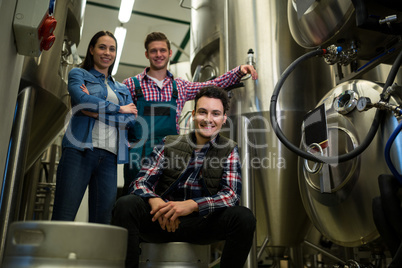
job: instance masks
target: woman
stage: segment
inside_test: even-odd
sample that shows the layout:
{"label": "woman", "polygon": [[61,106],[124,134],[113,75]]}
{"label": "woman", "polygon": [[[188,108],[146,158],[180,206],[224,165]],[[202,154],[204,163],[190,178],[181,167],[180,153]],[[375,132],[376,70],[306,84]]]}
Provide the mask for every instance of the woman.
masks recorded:
{"label": "woman", "polygon": [[72,111],[72,116],[62,142],[63,149],[57,172],[55,199],[53,209],[52,220],[74,221],[87,186],[89,186],[89,222],[109,224],[110,222],[112,208],[116,198],[117,186],[117,164],[128,162],[128,153],[126,127],[131,124],[137,113],[137,109],[133,103],[130,93],[125,85],[114,81],[111,75],[115,60],[117,48],[117,43],[113,34],[107,31],[100,31],[94,35],[88,46],[86,57],[80,68],[75,68],[70,71],[68,79],[68,90],[71,97]]}

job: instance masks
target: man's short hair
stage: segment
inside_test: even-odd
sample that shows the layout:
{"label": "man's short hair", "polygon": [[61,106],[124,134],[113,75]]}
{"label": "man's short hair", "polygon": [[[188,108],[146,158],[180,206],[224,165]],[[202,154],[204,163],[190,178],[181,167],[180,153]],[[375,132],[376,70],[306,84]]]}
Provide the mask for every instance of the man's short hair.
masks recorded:
{"label": "man's short hair", "polygon": [[165,41],[169,50],[171,49],[170,42],[164,33],[160,32],[151,32],[153,33],[149,33],[146,38],[144,44],[145,49],[148,51],[148,47],[151,42],[156,41]]}
{"label": "man's short hair", "polygon": [[222,103],[224,110],[225,115],[226,113],[229,109],[230,104],[229,106],[230,101],[227,92],[223,89],[219,87],[213,86],[207,86],[203,88],[197,93],[197,94],[194,100],[195,102],[194,106],[194,110],[196,110],[197,103],[200,98],[203,97],[207,97],[211,98],[220,99]]}

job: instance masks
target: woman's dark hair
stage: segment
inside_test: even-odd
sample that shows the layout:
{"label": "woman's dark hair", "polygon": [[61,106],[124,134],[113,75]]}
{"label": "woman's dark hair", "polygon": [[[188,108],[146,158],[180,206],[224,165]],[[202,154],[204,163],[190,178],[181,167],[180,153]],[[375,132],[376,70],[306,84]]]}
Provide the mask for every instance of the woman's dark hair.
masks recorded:
{"label": "woman's dark hair", "polygon": [[[116,45],[116,52],[117,50],[117,41],[115,37],[112,32],[106,31],[98,31],[92,38],[88,46],[85,58],[80,67],[88,71],[94,67],[94,63],[93,56],[90,52],[90,49],[95,47],[96,44],[99,38],[103,36],[108,36],[112,37],[115,41]],[[114,65],[115,61],[108,69],[108,74],[111,75]]]}
{"label": "woman's dark hair", "polygon": [[148,51],[148,47],[151,42],[156,41],[162,41],[166,42],[167,46],[169,50],[171,49],[170,42],[164,33],[158,32],[152,32],[147,35],[145,40],[144,42],[144,46],[146,50],[147,51]]}
{"label": "woman's dark hair", "polygon": [[224,113],[226,113],[229,109],[230,104],[229,106],[230,101],[227,92],[223,89],[219,87],[213,86],[207,86],[203,88],[197,93],[197,94],[194,100],[195,104],[194,105],[194,110],[196,110],[197,103],[200,98],[203,97],[213,98],[221,100],[224,109]]}

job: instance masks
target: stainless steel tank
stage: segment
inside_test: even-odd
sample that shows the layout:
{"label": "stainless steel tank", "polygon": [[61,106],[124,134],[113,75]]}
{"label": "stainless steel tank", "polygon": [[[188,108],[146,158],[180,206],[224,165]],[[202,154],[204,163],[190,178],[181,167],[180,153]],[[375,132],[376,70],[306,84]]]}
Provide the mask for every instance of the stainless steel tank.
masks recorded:
{"label": "stainless steel tank", "polygon": [[[369,81],[385,83],[390,67],[387,63],[392,63],[402,44],[399,37],[392,29],[397,21],[384,21],[385,17],[391,18],[394,13],[400,16],[400,1],[391,1],[393,5],[387,5],[378,1],[363,1],[359,2],[370,12],[371,18],[377,22],[369,26],[365,22],[364,14],[361,9],[357,9],[351,1],[340,0],[318,1],[306,1],[288,0],[288,17],[290,30],[293,38],[300,46],[311,49],[320,46],[324,48],[331,45],[341,46],[347,50],[353,48],[357,54],[350,57],[347,62],[337,62],[331,72],[338,85],[329,91],[316,107],[325,102],[328,113],[328,130],[331,155],[343,154],[352,150],[360,144],[372,122],[375,112],[360,113],[353,109],[343,115],[334,110],[333,100],[343,94],[353,102],[355,97],[369,96],[378,101],[381,90],[381,85]],[[395,125],[392,115],[388,115],[379,132],[370,146],[363,154],[355,159],[330,167],[330,176],[324,176],[322,172],[315,174],[308,172],[303,160],[299,159],[299,178],[300,188],[304,204],[310,217],[316,228],[332,241],[340,245],[351,247],[359,246],[373,241],[379,236],[372,218],[371,204],[373,197],[379,195],[377,176],[383,173],[390,173],[385,163],[384,156],[384,149],[386,141]],[[330,193],[320,193],[319,177],[327,177],[331,184]],[[382,28],[384,22],[388,29]],[[400,83],[400,73],[397,78]]]}
{"label": "stainless steel tank", "polygon": [[[6,60],[1,64],[6,63],[2,68],[1,81],[2,87],[0,93],[6,97],[2,98],[2,105],[5,131],[1,135],[1,149],[0,162],[4,177],[1,181],[3,191],[1,192],[0,229],[0,260],[3,256],[5,238],[9,223],[19,219],[23,219],[25,215],[20,215],[20,207],[27,205],[21,203],[21,191],[25,173],[63,128],[66,115],[70,106],[67,90],[67,73],[74,61],[73,53],[74,47],[80,42],[83,13],[86,1],[82,0],[58,0],[54,8],[54,17],[57,21],[57,25],[54,31],[55,40],[50,50],[39,53],[39,40],[35,34],[39,32],[40,26],[44,18],[48,15],[49,1],[44,0],[30,1],[3,1],[0,6],[2,23],[5,20],[1,27],[6,27],[3,43]],[[24,46],[28,44],[28,51],[34,51],[35,57],[20,48]],[[19,53],[27,56],[17,55],[17,47]],[[35,40],[32,45],[28,40]],[[32,17],[33,21],[24,19]]]}
{"label": "stainless steel tank", "polygon": [[67,89],[67,78],[68,72],[73,66],[74,61],[72,56],[73,48],[79,44],[81,37],[81,29],[86,0],[57,0],[56,3],[54,16],[57,21],[57,25],[54,33],[56,38],[55,42],[49,51],[43,51],[39,57],[25,57],[20,87],[22,89],[28,86],[34,87],[36,94],[29,144],[27,164],[28,169],[51,143],[56,136],[63,129],[65,122],[65,118],[70,107],[70,101]]}
{"label": "stainless steel tank", "polygon": [[[367,60],[371,59],[390,48],[389,44],[398,37],[399,33],[391,31],[392,23],[397,21],[388,21],[390,27],[386,30],[387,26],[386,18],[392,15],[401,15],[400,11],[388,7],[379,1],[356,1],[362,8],[355,8],[354,4],[349,0],[308,1],[288,0],[288,17],[290,30],[293,38],[300,46],[311,49],[320,46],[325,48],[329,45],[343,46],[347,49],[353,46],[357,49],[359,58]],[[392,1],[395,7],[400,5],[399,1]],[[371,24],[368,24],[369,19]]]}
{"label": "stainless steel tank", "polygon": [[[3,38],[0,43],[0,47],[3,54],[3,59],[0,63],[0,116],[0,125],[2,126],[2,130],[0,133],[0,174],[5,174],[7,159],[14,114],[17,98],[24,57],[17,54],[17,50],[15,46],[12,27],[14,12],[17,0],[10,0],[8,1],[1,1],[0,8],[0,27]],[[3,180],[0,180],[0,187],[3,187]]]}
{"label": "stainless steel tank", "polygon": [[[388,113],[377,134],[369,146],[360,156],[344,162],[329,165],[329,172],[326,176],[322,170],[315,172],[309,171],[311,164],[299,158],[299,181],[302,199],[310,218],[318,230],[336,244],[349,247],[356,247],[364,245],[375,240],[379,235],[373,220],[372,201],[374,197],[379,196],[378,181],[378,176],[382,174],[391,174],[384,159],[384,150],[386,142],[397,124],[397,120],[392,114]],[[373,82],[365,80],[352,80],[338,85],[324,96],[317,106],[324,104],[327,113],[328,135],[328,156],[334,156],[341,155],[351,151],[363,141],[374,119],[375,109],[364,112],[359,112],[356,107],[358,98],[367,97],[374,103],[379,101],[382,87]],[[329,193],[321,193],[320,181],[323,177],[331,184]],[[402,139],[398,139],[397,144],[393,149],[393,155],[397,160],[401,153],[400,143]]]}
{"label": "stainless steel tank", "polygon": [[[236,0],[225,1],[205,0],[192,0],[191,44],[192,71],[200,69],[200,80],[205,80],[221,74],[234,67],[246,63],[248,50],[252,48],[254,52],[255,65],[259,76],[258,81],[244,80],[244,87],[231,90],[231,106],[228,126],[224,131],[226,135],[238,141],[240,151],[250,153],[242,155],[243,173],[250,173],[255,192],[248,193],[255,199],[255,212],[257,219],[257,241],[260,246],[265,238],[269,239],[268,246],[272,256],[282,257],[286,248],[297,246],[303,239],[310,223],[302,204],[297,181],[297,156],[293,154],[279,142],[270,126],[269,117],[270,98],[279,76],[291,62],[305,52],[291,37],[287,21],[287,2],[279,0],[273,1],[259,0],[250,1]],[[323,68],[324,62],[318,59],[305,64],[302,69],[296,71],[286,84],[283,95],[279,98],[278,115],[281,127],[290,139],[297,144],[300,142],[300,129],[302,116],[333,86],[329,68]],[[243,196],[249,194],[244,190]],[[248,138],[243,140],[246,133]]]}

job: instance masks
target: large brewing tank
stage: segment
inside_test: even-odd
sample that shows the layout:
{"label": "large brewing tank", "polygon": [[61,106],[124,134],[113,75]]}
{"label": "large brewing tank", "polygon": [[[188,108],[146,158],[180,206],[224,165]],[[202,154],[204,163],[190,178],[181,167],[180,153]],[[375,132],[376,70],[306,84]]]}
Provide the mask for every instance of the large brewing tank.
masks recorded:
{"label": "large brewing tank", "polygon": [[[2,59],[0,62],[0,115],[0,123],[2,130],[0,133],[0,174],[5,174],[7,160],[8,150],[14,115],[15,105],[17,99],[20,76],[21,76],[24,57],[18,54],[15,46],[12,27],[14,12],[17,0],[0,1],[0,30],[2,34],[2,38],[0,42],[0,49],[2,52]],[[0,187],[3,188],[3,180],[0,180]]]}
{"label": "large brewing tank", "polygon": [[[320,46],[324,48],[330,45],[343,46],[347,50],[353,48],[356,54],[349,58],[347,64],[338,61],[334,74],[339,85],[330,90],[317,106],[325,102],[328,113],[328,132],[330,140],[331,155],[342,154],[352,150],[362,142],[374,118],[373,110],[361,115],[356,109],[341,114],[334,110],[334,99],[343,99],[339,96],[350,97],[350,103],[354,102],[356,97],[367,95],[378,100],[380,90],[387,77],[390,67],[387,63],[392,63],[396,53],[401,46],[400,37],[400,21],[391,21],[387,23],[382,20],[394,14],[400,16],[401,10],[401,1],[350,1],[340,0],[318,1],[304,1],[288,0],[288,14],[289,26],[293,37],[300,46],[312,49]],[[395,121],[389,113],[387,117],[371,145],[363,154],[356,158],[330,167],[331,193],[320,193],[320,189],[317,184],[323,173],[312,174],[307,171],[303,160],[299,159],[299,181],[303,202],[312,221],[318,230],[334,242],[344,246],[355,247],[372,241],[379,236],[373,221],[371,207],[372,198],[379,194],[377,179],[378,175],[384,173],[389,173],[384,160],[384,151],[385,143],[395,125]],[[377,84],[369,81],[375,81],[381,84]],[[363,12],[362,6],[368,13]],[[367,23],[374,20],[374,24]],[[367,80],[353,80],[357,78]],[[349,65],[344,68],[340,65]]]}
{"label": "large brewing tank", "polygon": [[[60,0],[54,5],[55,1],[39,0],[18,0],[0,4],[2,15],[4,6],[13,16],[5,13],[3,18],[9,19],[5,25],[11,28],[12,32],[7,28],[5,39],[10,41],[3,44],[13,45],[12,53],[8,55],[9,47],[5,50],[9,66],[3,68],[5,74],[10,75],[3,80],[13,81],[12,85],[20,87],[1,88],[1,95],[5,91],[7,97],[1,100],[7,102],[3,105],[8,109],[1,116],[6,120],[4,128],[10,127],[9,123],[10,117],[13,121],[12,132],[4,131],[8,136],[1,136],[1,147],[4,148],[4,144],[8,145],[1,153],[1,164],[4,164],[4,178],[1,182],[1,190],[0,231],[0,261],[3,255],[4,245],[8,226],[11,221],[24,218],[20,209],[27,205],[21,201],[24,174],[63,128],[66,114],[70,106],[67,90],[67,74],[69,67],[69,60],[73,58],[72,53],[73,47],[79,43],[81,36],[81,29],[85,0]],[[54,42],[47,43],[47,48],[52,44],[54,45],[47,51],[40,46],[42,32],[46,36],[53,31],[55,38]],[[52,21],[51,14],[56,19],[57,25],[55,31],[53,22],[45,31],[42,27],[46,18]],[[33,192],[37,189],[28,188]],[[6,85],[2,79],[2,86]],[[19,98],[16,98],[16,90]],[[17,51],[20,56],[16,56]]]}
{"label": "large brewing tank", "polygon": [[81,37],[81,30],[86,0],[57,0],[55,7],[54,16],[57,21],[57,25],[55,29],[54,34],[56,39],[51,49],[47,51],[43,51],[39,57],[25,57],[20,85],[20,90],[29,87],[34,88],[35,94],[35,102],[33,110],[33,116],[29,142],[28,154],[26,164],[27,169],[33,164],[64,127],[65,118],[70,107],[70,101],[67,90],[67,78],[68,72],[73,66],[74,58],[72,55],[74,48],[79,44]]}
{"label": "large brewing tank", "polygon": [[293,38],[300,46],[311,49],[320,46],[324,48],[329,45],[344,46],[344,50],[352,47],[357,50],[359,59],[369,60],[389,49],[400,34],[401,30],[400,22],[398,20],[401,14],[401,4],[399,0],[379,1],[366,0],[352,1],[348,0],[308,1],[288,0],[288,17],[290,30]]}
{"label": "large brewing tank", "polygon": [[[192,0],[191,47],[192,72],[199,71],[200,80],[206,80],[217,76],[238,65],[245,64],[248,50],[253,48],[255,64],[259,77],[255,82],[250,79],[244,81],[244,87],[231,90],[231,106],[226,134],[237,141],[241,152],[249,151],[248,160],[256,160],[243,166],[242,172],[247,174],[247,169],[251,169],[252,181],[255,185],[255,192],[250,193],[256,204],[255,212],[257,219],[257,242],[260,246],[267,237],[271,256],[282,257],[286,248],[297,246],[303,239],[310,223],[302,205],[297,180],[297,156],[288,151],[278,140],[270,127],[269,116],[270,98],[279,76],[294,59],[306,52],[294,42],[290,34],[287,19],[287,2],[280,0],[257,0],[253,1],[233,0],[228,1],[204,0]],[[301,70],[296,71],[285,86],[285,98],[280,98],[277,113],[281,119],[280,124],[285,133],[296,143],[300,143],[300,128],[302,117],[333,85],[328,68],[323,68],[324,62],[318,59],[304,65],[304,70],[312,70],[308,72]],[[240,141],[246,135],[249,139]],[[243,190],[243,196],[249,194]],[[242,164],[246,163],[243,157]]]}
{"label": "large brewing tank", "polygon": [[[299,163],[299,182],[303,202],[312,221],[317,229],[329,239],[339,245],[350,247],[356,247],[367,244],[379,237],[373,218],[372,201],[374,197],[379,196],[378,181],[378,176],[382,174],[391,174],[384,159],[384,149],[387,141],[398,122],[391,113],[387,113],[376,135],[370,145],[360,156],[344,162],[330,164],[327,175],[321,170],[317,172],[309,167],[313,165],[300,158]],[[353,150],[364,140],[373,121],[375,114],[375,109],[360,113],[357,108],[359,98],[368,97],[374,103],[380,101],[381,86],[373,82],[365,80],[350,80],[339,85],[327,93],[317,106],[325,104],[328,130],[328,156],[335,156],[344,154]],[[395,160],[399,158],[402,152],[401,145],[402,140],[398,139],[392,153]],[[329,192],[322,193],[320,183],[323,178],[331,184]],[[398,104],[395,100],[391,99],[390,103]]]}

